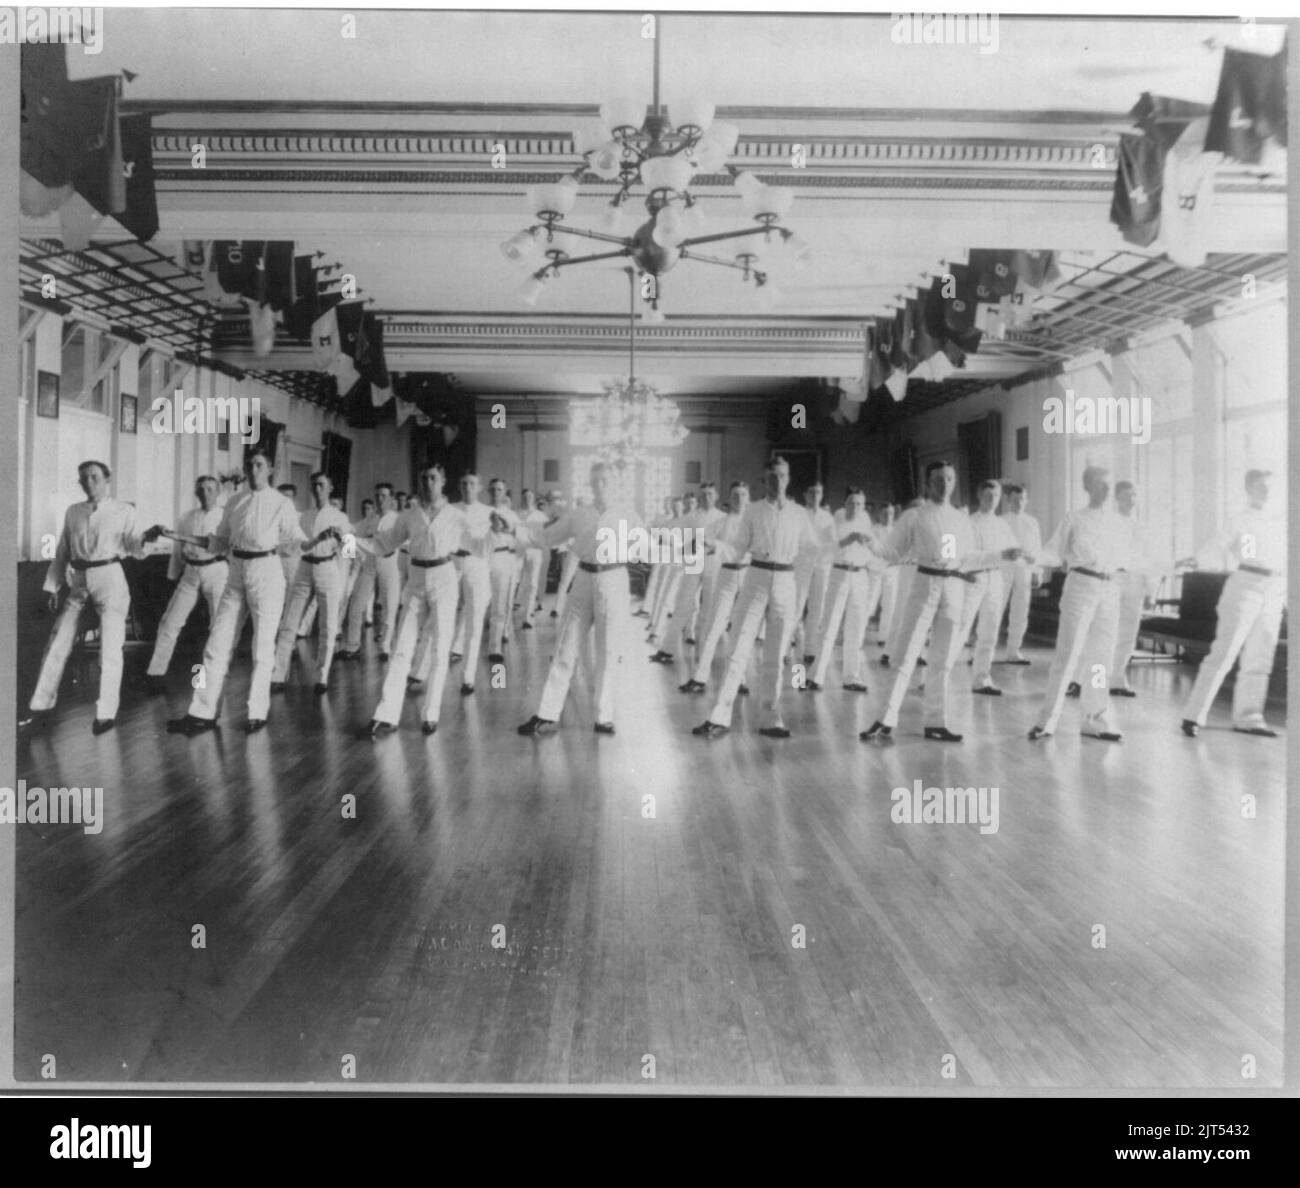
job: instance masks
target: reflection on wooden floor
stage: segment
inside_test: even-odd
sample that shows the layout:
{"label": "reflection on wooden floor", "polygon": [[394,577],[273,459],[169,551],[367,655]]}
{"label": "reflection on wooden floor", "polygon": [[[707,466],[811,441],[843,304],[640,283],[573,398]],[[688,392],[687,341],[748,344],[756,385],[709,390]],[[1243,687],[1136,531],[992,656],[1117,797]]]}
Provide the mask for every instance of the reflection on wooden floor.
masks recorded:
{"label": "reflection on wooden floor", "polygon": [[[89,706],[74,706],[19,750],[19,776],[30,784],[103,786],[107,824],[97,836],[72,825],[18,827],[16,1079],[39,1081],[43,1056],[56,1057],[58,1080],[448,1083],[920,1087],[1263,1087],[1281,1083],[1284,740],[1254,740],[1226,730],[1226,704],[1197,741],[1177,732],[1192,669],[1170,665],[1134,667],[1139,698],[1116,707],[1126,742],[1113,746],[1076,737],[1072,704],[1054,741],[1027,743],[1049,653],[1033,650],[1033,668],[997,668],[1005,698],[967,697],[969,668],[958,665],[960,747],[921,740],[918,699],[909,696],[896,744],[886,749],[857,741],[884,695],[885,673],[873,660],[870,696],[841,693],[836,665],[824,692],[789,694],[790,741],[766,741],[754,731],[757,706],[740,701],[733,735],[712,743],[690,737],[710,700],[676,692],[687,671],[651,665],[637,628],[625,662],[617,737],[594,736],[588,685],[577,682],[558,736],[532,741],[513,729],[534,711],[554,638],[553,619],[512,640],[507,690],[491,690],[484,669],[474,697],[461,699],[454,670],[437,736],[421,736],[412,701],[399,734],[372,744],[351,738],[375,705],[382,667],[376,655],[336,668],[334,691],[318,700],[304,683],[275,698],[269,729],[249,740],[240,731],[248,662],[237,664],[221,733],[185,741],[162,729],[187,703],[181,674],[170,699],[127,699],[116,731],[92,739]],[[891,822],[891,789],[928,785],[998,787],[1000,828]],[[1256,816],[1243,817],[1243,795],[1256,797]]]}

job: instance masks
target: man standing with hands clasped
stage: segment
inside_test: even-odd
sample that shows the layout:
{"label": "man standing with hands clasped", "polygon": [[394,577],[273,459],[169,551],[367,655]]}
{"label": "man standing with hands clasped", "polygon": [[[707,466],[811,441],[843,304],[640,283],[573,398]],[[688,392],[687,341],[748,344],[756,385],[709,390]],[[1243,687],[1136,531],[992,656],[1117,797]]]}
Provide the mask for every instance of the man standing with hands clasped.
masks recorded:
{"label": "man standing with hands clasped", "polygon": [[963,619],[965,591],[974,581],[971,571],[1018,558],[1020,548],[980,551],[967,515],[950,504],[957,474],[948,462],[936,461],[926,467],[927,503],[904,513],[884,544],[870,546],[882,560],[893,563],[911,557],[917,560],[916,575],[897,611],[901,620],[896,670],[882,716],[858,736],[864,741],[891,737],[914,668],[933,624],[924,699],[924,738],[957,743],[963,738],[948,728],[948,689],[951,670],[963,642],[958,631]]}

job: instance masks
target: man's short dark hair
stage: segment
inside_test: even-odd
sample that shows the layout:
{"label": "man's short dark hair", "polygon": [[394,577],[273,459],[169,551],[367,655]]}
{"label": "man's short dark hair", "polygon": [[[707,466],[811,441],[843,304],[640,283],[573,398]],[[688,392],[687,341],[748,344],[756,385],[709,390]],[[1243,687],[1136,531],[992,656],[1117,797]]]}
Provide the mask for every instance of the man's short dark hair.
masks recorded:
{"label": "man's short dark hair", "polygon": [[78,471],[79,475],[90,467],[94,466],[99,468],[106,479],[111,479],[111,471],[107,465],[97,460],[88,460],[79,464]]}
{"label": "man's short dark hair", "polygon": [[937,460],[928,464],[925,470],[925,478],[927,482],[933,473],[942,469],[953,469],[952,464],[945,460]]}
{"label": "man's short dark hair", "polygon": [[374,489],[377,494],[381,490],[387,490],[390,494],[394,494],[394,485],[390,482],[382,481],[376,483]]}
{"label": "man's short dark hair", "polygon": [[326,472],[320,471],[311,473],[309,481],[313,484],[319,479],[323,479],[330,483],[332,489],[332,480]]}
{"label": "man's short dark hair", "polygon": [[845,499],[858,495],[865,495],[862,487],[851,485],[846,487],[845,492]]}
{"label": "man's short dark hair", "polygon": [[1026,491],[1024,485],[1013,483],[1004,484],[1003,490],[1005,495],[1023,494]]}
{"label": "man's short dark hair", "polygon": [[1136,484],[1130,480],[1119,480],[1114,487],[1114,494],[1117,496],[1125,491],[1136,489]]}

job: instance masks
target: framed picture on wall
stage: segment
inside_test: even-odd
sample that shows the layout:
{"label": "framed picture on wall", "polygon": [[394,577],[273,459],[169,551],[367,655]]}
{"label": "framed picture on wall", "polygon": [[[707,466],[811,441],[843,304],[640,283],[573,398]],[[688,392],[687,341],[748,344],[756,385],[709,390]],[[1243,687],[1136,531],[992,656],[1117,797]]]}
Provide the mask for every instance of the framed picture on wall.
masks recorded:
{"label": "framed picture on wall", "polygon": [[230,446],[230,435],[228,418],[224,412],[219,412],[218,416],[216,440],[216,447],[219,452],[229,452]]}
{"label": "framed picture on wall", "polygon": [[136,396],[128,394],[122,394],[120,398],[120,432],[128,434],[137,434],[137,417],[138,401]]}
{"label": "framed picture on wall", "polygon": [[42,370],[37,371],[37,391],[36,396],[37,416],[59,418],[59,395],[60,375]]}

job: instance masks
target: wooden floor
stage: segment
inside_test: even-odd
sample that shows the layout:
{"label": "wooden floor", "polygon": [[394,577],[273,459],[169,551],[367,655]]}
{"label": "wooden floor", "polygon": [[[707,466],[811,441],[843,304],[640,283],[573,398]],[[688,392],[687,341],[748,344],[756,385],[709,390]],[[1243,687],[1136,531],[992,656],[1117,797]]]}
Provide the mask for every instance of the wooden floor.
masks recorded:
{"label": "wooden floor", "polygon": [[[320,701],[303,684],[274,699],[269,729],[249,740],[241,731],[248,662],[237,663],[221,732],[189,741],[162,730],[188,701],[180,667],[170,699],[127,698],[116,731],[93,739],[90,704],[68,705],[45,733],[19,745],[19,776],[36,785],[103,785],[107,822],[98,837],[69,825],[18,828],[15,1078],[39,1082],[42,1056],[55,1054],[59,1082],[522,1083],[705,1086],[1251,1088],[1278,1085],[1281,1078],[1284,743],[1230,733],[1223,699],[1200,740],[1177,732],[1193,669],[1169,664],[1134,667],[1139,699],[1116,706],[1124,744],[1080,740],[1073,702],[1055,740],[1027,743],[1050,653],[1032,649],[1033,667],[996,669],[1008,696],[973,699],[964,661],[955,676],[963,746],[922,741],[917,697],[908,697],[896,743],[886,748],[857,741],[883,700],[886,672],[872,661],[869,696],[841,692],[837,664],[823,693],[788,694],[790,741],[770,742],[754,732],[756,706],[740,701],[733,734],[713,743],[691,737],[710,700],[676,692],[687,671],[651,665],[638,627],[624,664],[617,738],[593,736],[589,687],[576,682],[559,735],[531,741],[513,729],[534,711],[556,630],[552,619],[511,641],[509,687],[461,699],[454,669],[438,735],[422,737],[411,701],[400,734],[372,744],[350,737],[373,709],[383,668],[375,655],[337,668],[334,691]],[[1000,826],[893,824],[890,790],[924,784],[998,787]],[[1242,818],[1243,794],[1257,797],[1257,817]],[[1242,1081],[1243,1056],[1255,1057],[1257,1079]],[[347,793],[358,798],[355,821],[340,811]],[[191,947],[193,925],[206,928],[206,949]],[[345,1057],[355,1057],[356,1082],[342,1079]]]}

